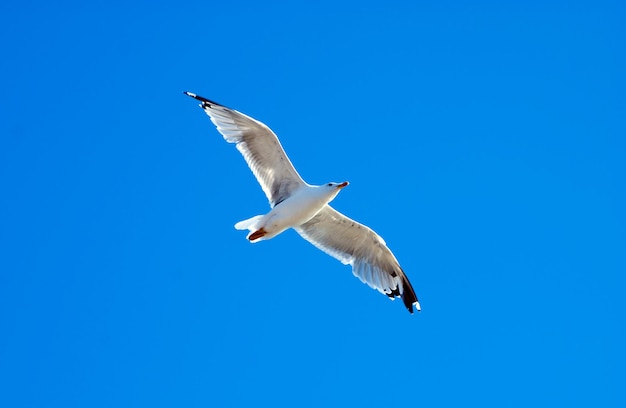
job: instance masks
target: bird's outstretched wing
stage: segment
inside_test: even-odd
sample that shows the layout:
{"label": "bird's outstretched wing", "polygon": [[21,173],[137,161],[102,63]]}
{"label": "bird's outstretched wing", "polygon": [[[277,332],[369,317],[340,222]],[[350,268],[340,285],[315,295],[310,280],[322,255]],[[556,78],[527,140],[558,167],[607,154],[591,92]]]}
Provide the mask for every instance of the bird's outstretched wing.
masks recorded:
{"label": "bird's outstretched wing", "polygon": [[413,314],[413,304],[420,312],[420,306],[412,286],[398,262],[381,237],[369,228],[345,216],[327,205],[313,218],[295,229],[301,236],[323,251],[339,260],[343,263],[352,265],[353,274],[366,284],[391,298],[401,297],[405,306],[409,312]]}
{"label": "bird's outstretched wing", "polygon": [[226,107],[190,92],[185,92],[185,94],[200,101],[201,106],[227,142],[234,143],[243,156],[265,193],[272,207],[289,197],[293,191],[305,183],[299,175],[288,158],[277,137],[266,125],[244,114]]}

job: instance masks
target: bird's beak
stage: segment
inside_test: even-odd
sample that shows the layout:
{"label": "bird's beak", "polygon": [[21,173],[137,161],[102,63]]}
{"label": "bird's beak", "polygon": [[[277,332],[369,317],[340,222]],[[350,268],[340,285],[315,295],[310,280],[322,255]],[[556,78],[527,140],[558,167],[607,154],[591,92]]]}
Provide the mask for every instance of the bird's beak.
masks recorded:
{"label": "bird's beak", "polygon": [[348,183],[350,182],[346,181],[338,185],[337,186],[338,189],[342,189],[350,184]]}

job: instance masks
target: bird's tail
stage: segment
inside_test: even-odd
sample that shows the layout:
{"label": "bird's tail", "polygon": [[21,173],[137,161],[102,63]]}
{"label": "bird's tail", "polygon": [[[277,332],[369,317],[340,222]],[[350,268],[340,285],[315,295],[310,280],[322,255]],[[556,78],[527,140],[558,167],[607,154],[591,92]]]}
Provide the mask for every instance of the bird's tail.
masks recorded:
{"label": "bird's tail", "polygon": [[238,230],[243,230],[256,231],[260,225],[263,215],[258,215],[251,218],[236,223],[234,227]]}
{"label": "bird's tail", "polygon": [[246,229],[250,231],[247,237],[249,241],[253,243],[266,239],[267,232],[261,227],[263,221],[264,215],[258,215],[253,217],[239,222],[235,224],[235,228],[239,230],[246,230]]}

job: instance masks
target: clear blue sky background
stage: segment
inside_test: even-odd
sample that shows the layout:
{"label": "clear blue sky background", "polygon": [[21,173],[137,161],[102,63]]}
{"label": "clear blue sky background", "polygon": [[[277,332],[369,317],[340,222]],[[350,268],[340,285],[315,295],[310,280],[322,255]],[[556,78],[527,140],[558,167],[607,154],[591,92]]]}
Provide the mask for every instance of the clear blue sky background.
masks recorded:
{"label": "clear blue sky background", "polygon": [[[296,5],[201,1],[177,6],[151,2],[22,2],[0,5],[2,97],[0,104],[0,405],[7,407],[122,407],[379,406],[429,407],[626,406],[625,390],[626,152],[626,8],[621,1],[528,2],[505,6],[495,2],[319,2]],[[380,232],[400,260],[422,302],[423,312],[414,315],[359,282],[347,268],[289,231],[270,241],[251,246],[233,223],[267,210],[267,200],[237,151],[222,138],[185,90],[195,92],[251,115],[273,127],[302,176],[311,183],[350,180],[334,207]]]}

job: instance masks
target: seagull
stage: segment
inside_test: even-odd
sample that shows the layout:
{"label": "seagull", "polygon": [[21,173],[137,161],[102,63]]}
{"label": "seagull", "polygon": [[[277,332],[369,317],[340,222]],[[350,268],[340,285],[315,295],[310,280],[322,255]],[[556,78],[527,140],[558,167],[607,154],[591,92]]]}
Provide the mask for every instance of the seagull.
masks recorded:
{"label": "seagull", "polygon": [[366,284],[392,299],[400,297],[409,312],[413,314],[413,305],[420,312],[420,305],[409,280],[383,239],[370,228],[351,219],[332,208],[329,204],[349,182],[331,182],[321,185],[310,185],[301,178],[287,156],[274,132],[265,124],[237,111],[190,92],[183,93],[199,101],[202,108],[227,142],[234,143],[248,164],[268,199],[271,209],[267,214],[258,215],[235,224],[236,229],[249,231],[247,239],[252,243],[270,239],[290,228],[324,252],[347,265],[351,265],[353,274]]}

